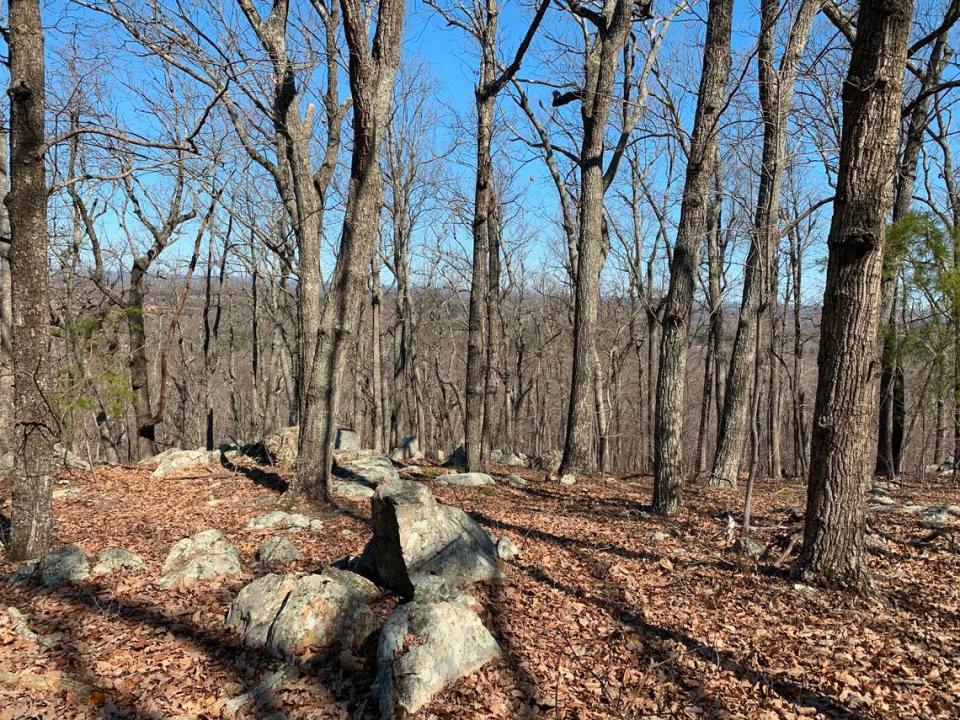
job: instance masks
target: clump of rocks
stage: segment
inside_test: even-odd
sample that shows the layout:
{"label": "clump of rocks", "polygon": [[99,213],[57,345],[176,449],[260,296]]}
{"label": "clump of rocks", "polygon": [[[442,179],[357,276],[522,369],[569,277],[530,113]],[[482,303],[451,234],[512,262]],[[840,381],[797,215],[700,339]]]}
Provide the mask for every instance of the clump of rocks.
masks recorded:
{"label": "clump of rocks", "polygon": [[500,655],[500,648],[475,611],[476,601],[465,591],[474,583],[502,578],[497,551],[514,558],[517,548],[509,539],[501,538],[498,545],[464,510],[439,503],[425,485],[411,480],[391,479],[379,484],[371,499],[372,537],[359,557],[346,558],[316,574],[268,574],[243,587],[231,605],[226,623],[243,637],[243,643],[291,660],[306,660],[323,651],[355,652],[374,637],[378,623],[369,605],[388,591],[402,598],[377,635],[377,669],[373,692],[385,719],[400,713],[415,713],[439,691]]}

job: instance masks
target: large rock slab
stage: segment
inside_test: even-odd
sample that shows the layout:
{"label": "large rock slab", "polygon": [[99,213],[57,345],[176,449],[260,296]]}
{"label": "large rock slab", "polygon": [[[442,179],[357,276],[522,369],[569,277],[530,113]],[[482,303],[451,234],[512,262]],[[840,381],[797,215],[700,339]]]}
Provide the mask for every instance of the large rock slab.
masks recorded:
{"label": "large rock slab", "polygon": [[375,489],[365,483],[353,480],[340,480],[332,479],[330,485],[330,494],[336,497],[349,498],[367,498],[372,497],[375,493]]}
{"label": "large rock slab", "polygon": [[502,577],[497,565],[495,545],[489,535],[461,509],[440,504],[426,486],[415,481],[395,480],[380,486],[371,501],[373,536],[359,561],[378,585],[391,590],[407,598],[414,597],[418,581],[432,575],[441,577],[454,587],[464,587],[476,581],[491,580]]}
{"label": "large rock slab", "polygon": [[92,467],[89,461],[59,443],[54,446],[55,459],[58,464],[68,469],[76,469],[90,471]]}
{"label": "large rock slab", "polygon": [[372,487],[376,487],[385,482],[399,479],[399,473],[389,458],[383,456],[365,457],[354,457],[344,454],[336,455],[333,470],[334,474],[344,479],[358,482]]}
{"label": "large rock slab", "polygon": [[418,461],[424,458],[424,454],[421,449],[417,436],[408,436],[403,438],[398,446],[394,448],[390,455],[390,459],[395,462],[402,463],[410,463]]}
{"label": "large rock slab", "polygon": [[118,571],[132,571],[137,572],[145,569],[145,565],[142,559],[137,555],[122,548],[110,548],[101,552],[98,557],[98,561],[92,571],[93,576],[111,574]]}
{"label": "large rock slab", "polygon": [[47,587],[56,587],[86,580],[90,575],[90,568],[89,563],[82,549],[75,545],[64,545],[44,555],[40,560],[38,566],[42,584]]}
{"label": "large rock slab", "polygon": [[562,452],[555,450],[549,450],[535,457],[533,461],[533,468],[545,471],[549,473],[555,473],[559,468],[562,461]]}
{"label": "large rock slab", "polygon": [[307,659],[316,652],[333,647],[357,648],[376,629],[375,616],[366,604],[368,596],[363,589],[365,581],[357,577],[356,584],[343,580],[338,571],[296,577],[292,575],[266,575],[245,586],[232,603],[227,618],[227,625],[241,633],[245,644],[252,647],[261,647],[278,656],[292,658]]}
{"label": "large rock slab", "polygon": [[286,538],[278,536],[267,539],[259,548],[256,553],[256,558],[259,562],[267,564],[275,564],[294,561],[302,558],[301,552],[291,541]]}
{"label": "large rock slab", "polygon": [[271,530],[294,529],[303,529],[322,530],[322,521],[300,513],[291,513],[283,511],[273,511],[264,515],[253,518],[246,523],[245,528],[249,530]]}
{"label": "large rock slab", "polygon": [[169,588],[181,586],[189,586],[196,583],[214,580],[227,575],[242,573],[242,568],[239,554],[235,547],[227,540],[219,530],[212,529],[198,533],[191,537],[180,540],[171,549],[164,563],[159,584],[163,587]]}
{"label": "large rock slab", "polygon": [[298,454],[299,426],[291,426],[282,429],[264,438],[263,445],[269,456],[272,463],[278,467],[291,468],[295,465]]}
{"label": "large rock slab", "polygon": [[377,652],[378,671],[374,685],[374,692],[383,718],[393,718],[398,712],[415,713],[446,687],[478,669],[501,654],[498,644],[476,615],[463,602],[413,602],[399,606],[391,615],[382,629]]}
{"label": "large rock slab", "polygon": [[443,486],[476,487],[495,484],[494,478],[488,474],[476,472],[470,472],[466,473],[450,473],[437,477],[437,484]]}
{"label": "large rock slab", "polygon": [[181,472],[187,470],[205,468],[218,464],[220,457],[219,451],[209,452],[203,449],[194,450],[177,450],[162,455],[159,462],[150,477],[157,479],[164,478],[175,472]]}

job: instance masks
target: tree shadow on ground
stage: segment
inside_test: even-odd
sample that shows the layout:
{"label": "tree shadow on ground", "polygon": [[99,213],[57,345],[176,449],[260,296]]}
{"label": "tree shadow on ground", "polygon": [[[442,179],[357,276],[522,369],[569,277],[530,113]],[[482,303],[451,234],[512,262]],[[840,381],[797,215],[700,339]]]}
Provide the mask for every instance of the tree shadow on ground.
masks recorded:
{"label": "tree shadow on ground", "polygon": [[661,560],[662,556],[645,551],[633,551],[618,545],[602,542],[580,539],[552,533],[526,526],[517,525],[506,521],[494,519],[479,511],[469,513],[478,523],[492,530],[511,530],[523,536],[549,543],[562,548],[573,549],[584,549],[614,554],[626,559],[637,560],[657,561]]}
{"label": "tree shadow on ground", "polygon": [[[846,720],[866,720],[866,716],[844,705],[835,699],[787,679],[782,676],[750,668],[731,653],[719,650],[677,630],[646,621],[642,611],[636,612],[625,603],[609,598],[600,598],[586,593],[556,580],[540,567],[520,568],[534,580],[559,591],[579,601],[592,603],[620,622],[633,628],[644,640],[645,651],[656,662],[668,666],[680,676],[690,673],[677,665],[674,659],[660,644],[667,640],[678,643],[689,651],[729,672],[743,682],[764,687],[788,702],[807,707],[813,707],[828,717]],[[691,681],[699,687],[700,682],[688,677],[685,682]],[[719,708],[711,707],[714,712]]]}
{"label": "tree shadow on ground", "polygon": [[[367,668],[362,671],[358,683],[345,683],[341,681],[346,671],[340,667],[335,653],[322,653],[305,662],[290,663],[257,649],[247,647],[227,629],[211,630],[194,623],[188,616],[168,614],[158,607],[114,597],[109,588],[92,580],[81,585],[47,588],[34,582],[24,583],[21,589],[29,597],[46,596],[87,612],[164,631],[205,653],[205,661],[219,666],[230,673],[242,688],[236,696],[243,695],[258,688],[260,680],[247,681],[245,675],[265,676],[283,665],[293,665],[299,672],[326,689],[338,705],[343,704],[359,713],[351,717],[370,717],[362,711],[368,703],[369,687],[372,674]],[[80,701],[93,709],[98,706],[102,718],[131,718],[135,720],[155,720],[164,714],[139,709],[140,700],[129,693],[116,690],[103,681],[76,648],[89,640],[70,621],[82,622],[83,617],[73,613],[64,613],[59,626],[65,628],[64,638],[48,656],[64,674],[89,689],[104,693],[103,702],[91,702],[92,696]],[[274,693],[268,690],[242,706],[249,717],[265,718],[274,717],[283,710]],[[353,687],[353,693],[344,690]]]}
{"label": "tree shadow on ground", "polygon": [[221,455],[221,466],[230,471],[242,475],[255,484],[266,489],[282,494],[288,490],[289,484],[279,473],[275,467],[271,466],[260,467],[243,464],[239,465],[231,462],[225,456]]}

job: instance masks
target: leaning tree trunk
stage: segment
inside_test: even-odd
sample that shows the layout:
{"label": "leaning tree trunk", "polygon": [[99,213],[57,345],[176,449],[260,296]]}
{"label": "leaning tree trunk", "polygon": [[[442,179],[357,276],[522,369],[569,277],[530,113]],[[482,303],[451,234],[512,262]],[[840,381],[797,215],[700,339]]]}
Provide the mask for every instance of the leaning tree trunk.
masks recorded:
{"label": "leaning tree trunk", "polygon": [[45,94],[44,41],[38,0],[9,0],[10,135],[11,139],[10,191],[5,200],[9,216],[11,237],[10,258],[12,284],[13,354],[14,381],[15,457],[9,559],[20,560],[38,557],[48,550],[54,532],[51,502],[51,479],[58,424],[50,409],[53,386],[50,361],[47,195],[44,165],[44,122]]}
{"label": "leaning tree trunk", "polygon": [[683,412],[689,327],[695,275],[699,262],[700,246],[707,229],[712,179],[716,163],[720,117],[725,105],[725,89],[731,62],[730,46],[733,0],[710,0],[702,71],[693,131],[690,144],[680,219],[670,270],[670,282],[663,315],[654,435],[654,477],[653,510],[663,514],[675,514],[682,505],[683,472]]}
{"label": "leaning tree trunk", "polygon": [[912,0],[862,0],[858,28],[843,92],[843,121],[833,218],[828,239],[829,252],[818,361],[819,368],[803,548],[799,566],[808,581],[863,590],[870,583],[864,550],[864,486],[870,471],[869,429],[876,408],[877,330],[879,320],[881,271],[887,214],[890,204],[903,93],[903,77],[913,6]]}

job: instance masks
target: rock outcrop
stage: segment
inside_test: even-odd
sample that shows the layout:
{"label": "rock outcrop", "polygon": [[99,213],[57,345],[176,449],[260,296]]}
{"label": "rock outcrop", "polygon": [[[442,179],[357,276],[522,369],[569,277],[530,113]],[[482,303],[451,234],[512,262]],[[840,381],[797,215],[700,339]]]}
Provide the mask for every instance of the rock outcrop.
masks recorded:
{"label": "rock outcrop", "polygon": [[445,486],[474,487],[478,487],[496,484],[494,478],[488,474],[476,472],[470,473],[451,473],[439,476],[436,479],[438,485]]}
{"label": "rock outcrop", "polygon": [[375,630],[375,617],[366,604],[369,595],[355,584],[365,582],[361,577],[346,583],[337,572],[326,572],[303,576],[270,574],[257,579],[243,588],[232,603],[227,618],[227,625],[241,633],[244,643],[252,647],[264,648],[278,656],[305,660],[317,651],[339,646],[356,648]]}
{"label": "rock outcrop", "polygon": [[219,530],[212,529],[198,533],[191,537],[180,540],[171,549],[164,563],[162,570],[163,575],[157,583],[162,587],[169,588],[192,585],[198,582],[203,582],[242,572],[241,561],[238,551],[223,535]]}
{"label": "rock outcrop", "polygon": [[378,671],[374,685],[374,694],[379,704],[382,718],[393,718],[399,712],[414,714],[442,689],[500,655],[499,645],[476,615],[460,601],[432,602],[415,601],[398,607],[391,615],[382,629],[377,652]]}
{"label": "rock outcrop", "polygon": [[90,576],[90,567],[86,556],[80,547],[71,544],[62,546],[44,555],[40,560],[38,566],[41,581],[44,586],[52,588],[85,580]]}
{"label": "rock outcrop", "polygon": [[476,581],[491,580],[500,577],[494,543],[488,534],[461,509],[440,504],[426,486],[415,481],[397,480],[381,484],[371,502],[373,537],[359,560],[360,564],[379,585],[406,598],[414,598],[417,581],[432,575],[441,577],[454,587],[464,587]]}

